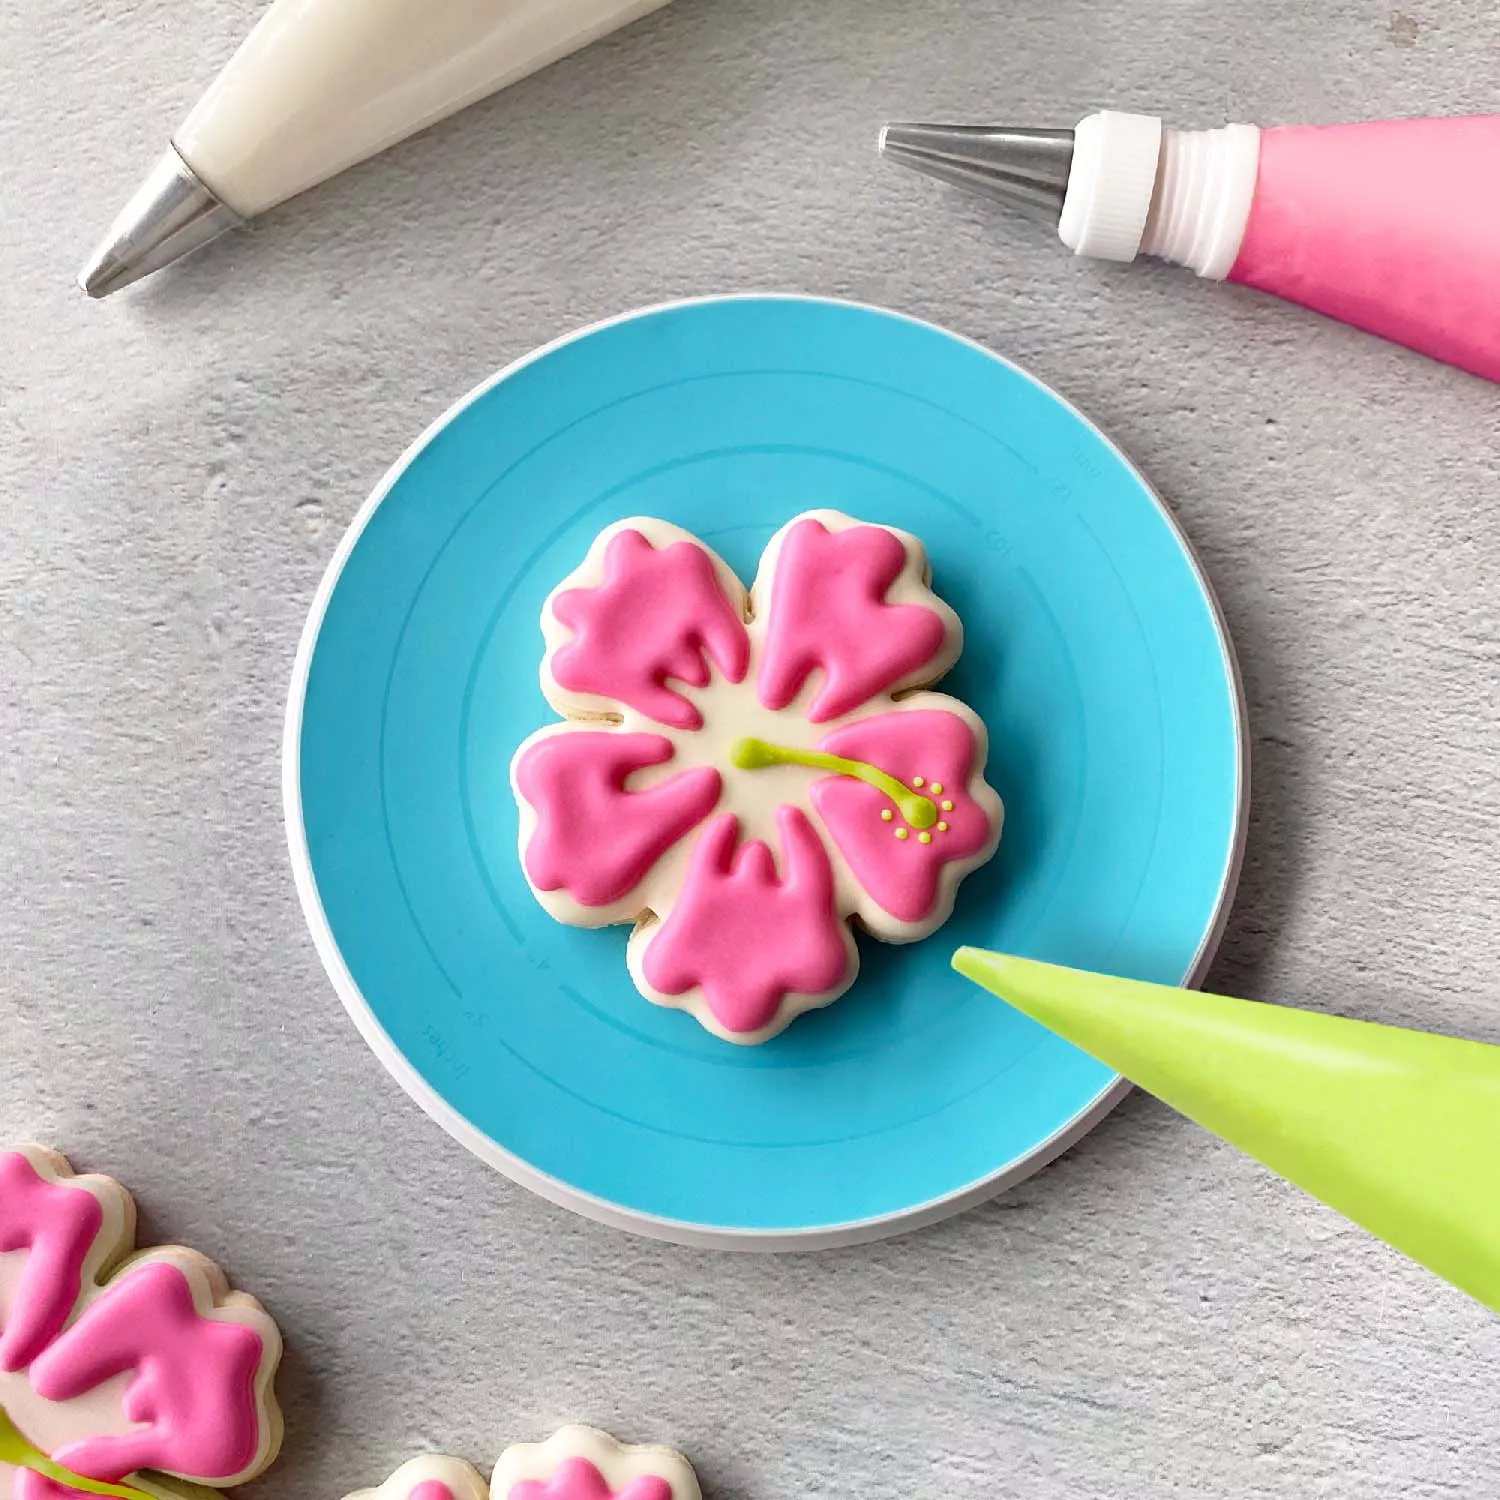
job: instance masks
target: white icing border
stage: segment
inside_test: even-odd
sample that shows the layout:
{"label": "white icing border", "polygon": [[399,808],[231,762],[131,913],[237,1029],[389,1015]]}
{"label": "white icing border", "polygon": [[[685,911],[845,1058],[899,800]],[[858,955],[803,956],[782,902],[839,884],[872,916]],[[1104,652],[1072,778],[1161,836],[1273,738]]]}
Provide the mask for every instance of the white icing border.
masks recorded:
{"label": "white icing border", "polygon": [[508,1500],[509,1488],[522,1480],[548,1480],[566,1459],[583,1458],[596,1466],[611,1489],[617,1491],[638,1478],[655,1475],[669,1483],[672,1500],[702,1500],[700,1487],[691,1465],[681,1453],[663,1445],[627,1445],[598,1429],[580,1424],[568,1424],[543,1442],[514,1445],[506,1449],[497,1463],[491,1481],[491,1500]]}
{"label": "white icing border", "polygon": [[979,342],[928,321],[858,301],[796,294],[750,292],[675,300],[641,307],[582,327],[542,345],[494,373],[453,402],[415,438],[382,476],[340,539],[314,594],[292,666],[283,732],[282,785],[284,818],[294,882],[314,947],[335,990],[358,1031],[394,1080],[443,1130],[487,1164],[548,1201],[610,1227],[690,1246],[751,1251],[816,1250],[869,1242],[930,1225],[975,1206],[1025,1180],[1078,1142],[1132,1090],[1129,1081],[1119,1077],[1028,1154],[941,1196],[866,1219],[786,1229],[742,1228],[669,1218],[620,1205],[546,1173],[490,1138],[444,1099],[411,1064],[382,1027],[350,974],[324,912],[312,868],[302,814],[300,776],[301,727],[310,669],[323,619],[344,567],[377,509],[418,454],[464,411],[499,384],[563,348],[603,330],[656,313],[693,306],[773,300],[857,309],[935,333],[1004,367],[1063,407],[1103,443],[1156,507],[1195,578],[1211,614],[1231,695],[1236,734],[1234,829],[1212,916],[1180,982],[1196,988],[1206,975],[1225,928],[1243,862],[1249,810],[1250,747],[1243,680],[1217,596],[1177,518],[1152,485],[1108,435],[1067,400],[1032,374]]}
{"label": "white icing border", "polygon": [[408,1461],[380,1486],[351,1493],[344,1500],[409,1500],[416,1489],[426,1481],[446,1484],[456,1500],[507,1500],[511,1487],[524,1481],[549,1481],[567,1459],[582,1458],[594,1465],[612,1491],[619,1491],[638,1478],[653,1476],[668,1482],[672,1500],[702,1500],[701,1490],[691,1464],[681,1453],[667,1446],[624,1444],[602,1430],[581,1424],[567,1424],[542,1442],[516,1444],[505,1449],[497,1462],[488,1486],[475,1468],[462,1459],[430,1453]]}
{"label": "white icing border", "polygon": [[345,1500],[409,1500],[414,1491],[423,1483],[434,1482],[446,1485],[456,1500],[488,1500],[490,1491],[483,1478],[472,1465],[458,1458],[435,1454],[425,1454],[405,1462],[384,1483],[373,1489],[362,1489],[347,1496]]}

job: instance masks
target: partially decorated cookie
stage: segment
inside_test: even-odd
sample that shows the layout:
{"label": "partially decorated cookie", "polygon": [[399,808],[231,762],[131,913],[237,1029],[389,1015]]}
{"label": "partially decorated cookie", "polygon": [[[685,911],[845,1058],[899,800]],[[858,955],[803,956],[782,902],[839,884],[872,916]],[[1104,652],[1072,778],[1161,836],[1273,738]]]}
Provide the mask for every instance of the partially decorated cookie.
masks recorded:
{"label": "partially decorated cookie", "polygon": [[512,1446],[501,1456],[488,1486],[472,1465],[454,1458],[428,1454],[408,1462],[377,1489],[359,1491],[346,1500],[701,1500],[701,1491],[688,1460],[667,1447],[624,1445],[600,1430],[575,1425],[563,1428],[545,1442]]}
{"label": "partially decorated cookie", "polygon": [[933,592],[923,544],[909,533],[818,510],[794,518],[771,539],[750,590],[703,542],[663,520],[632,519],[609,526],[545,602],[542,690],[564,721],[541,729],[520,747],[512,763],[524,874],[543,907],[561,922],[588,927],[634,922],[626,959],[637,988],[651,1001],[687,1010],[716,1035],[744,1044],[767,1040],[803,1011],[831,1003],[853,983],[859,966],[853,924],[885,942],[924,939],[948,918],[961,879],[994,855],[1003,822],[1000,799],[984,779],[987,732],[965,704],[930,690],[961,653],[962,631],[956,614]]}
{"label": "partially decorated cookie", "polygon": [[182,1500],[253,1478],[270,1464],[279,1446],[282,1425],[271,1387],[282,1348],[277,1327],[254,1298],[232,1291],[219,1267],[194,1251],[174,1246],[134,1252],[135,1208],[129,1193],[109,1177],[73,1173],[65,1158],[38,1146],[0,1153],[0,1500],[72,1500],[102,1494],[125,1500]]}

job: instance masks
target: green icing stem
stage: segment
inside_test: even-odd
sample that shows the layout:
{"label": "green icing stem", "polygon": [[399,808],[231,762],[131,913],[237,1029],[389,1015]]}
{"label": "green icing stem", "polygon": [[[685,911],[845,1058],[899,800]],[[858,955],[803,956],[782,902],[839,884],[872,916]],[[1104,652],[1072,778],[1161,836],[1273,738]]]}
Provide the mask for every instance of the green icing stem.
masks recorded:
{"label": "green icing stem", "polygon": [[770,743],[754,737],[745,737],[733,742],[728,755],[733,765],[742,770],[758,770],[780,765],[798,765],[854,777],[882,791],[896,804],[907,823],[919,830],[930,828],[938,821],[938,810],[934,802],[878,768],[863,762],[820,751],[795,749]]}
{"label": "green icing stem", "polygon": [[56,1483],[86,1494],[113,1497],[117,1500],[156,1500],[145,1492],[123,1485],[113,1484],[77,1475],[52,1460],[30,1443],[20,1432],[4,1409],[0,1406],[0,1463],[35,1472]]}

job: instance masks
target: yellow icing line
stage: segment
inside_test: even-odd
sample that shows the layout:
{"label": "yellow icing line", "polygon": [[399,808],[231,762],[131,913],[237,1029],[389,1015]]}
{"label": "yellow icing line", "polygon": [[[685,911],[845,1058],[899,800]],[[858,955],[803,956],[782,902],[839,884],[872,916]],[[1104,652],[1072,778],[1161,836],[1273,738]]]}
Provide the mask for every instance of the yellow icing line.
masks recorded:
{"label": "yellow icing line", "polygon": [[20,1432],[4,1409],[0,1406],[0,1463],[34,1472],[55,1483],[86,1494],[111,1497],[115,1500],[155,1500],[141,1490],[76,1475],[38,1450]]}
{"label": "yellow icing line", "polygon": [[[937,807],[930,799],[909,789],[895,778],[867,763],[819,751],[796,749],[777,745],[752,737],[744,737],[734,742],[729,751],[731,763],[739,769],[756,770],[781,765],[799,765],[854,777],[884,792],[898,807],[907,823],[918,829],[929,829],[937,820]],[[920,785],[923,778],[917,777],[913,781]]]}

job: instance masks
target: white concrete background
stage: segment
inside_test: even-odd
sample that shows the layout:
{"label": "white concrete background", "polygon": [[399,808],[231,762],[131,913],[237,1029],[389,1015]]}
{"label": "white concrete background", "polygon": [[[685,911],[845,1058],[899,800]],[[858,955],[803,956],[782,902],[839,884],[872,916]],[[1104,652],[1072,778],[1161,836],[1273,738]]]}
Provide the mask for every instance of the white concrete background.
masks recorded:
{"label": "white concrete background", "polygon": [[288,1445],[262,1500],[332,1500],[429,1444],[479,1459],[575,1416],[688,1449],[713,1500],[1158,1500],[1491,1497],[1500,1485],[1500,1322],[1152,1101],[1135,1098],[1062,1162],[998,1203],[906,1240],[813,1258],[736,1259],[634,1241],[534,1201],[453,1146],[387,1079],[345,1018],[306,938],[283,852],[277,763],[284,689],[304,610],[337,537],[389,460],[461,391],[542,340],[635,304],[714,290],[793,289],[879,301],[982,339],[1053,383],[1116,435],[1175,506],[1219,588],[1245,667],[1255,746],[1254,808],[1244,888],[1213,981],[1234,991],[1500,1040],[1500,603],[1500,421],[1495,388],[1296,311],[1171,272],[1084,265],[997,211],[878,165],[872,135],[885,115],[1065,121],[1100,103],[1172,109],[1181,122],[1317,120],[1494,107],[1497,13],[1480,0],[1273,0],[1260,7],[1168,0],[680,0],[663,14],[323,188],[135,295],[91,306],[72,287],[72,273],[172,126],[257,14],[257,0],[6,0],[0,34],[0,1139],[47,1138],[138,1191],[148,1234],[202,1246],[273,1307],[287,1332]]}

